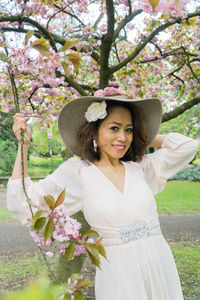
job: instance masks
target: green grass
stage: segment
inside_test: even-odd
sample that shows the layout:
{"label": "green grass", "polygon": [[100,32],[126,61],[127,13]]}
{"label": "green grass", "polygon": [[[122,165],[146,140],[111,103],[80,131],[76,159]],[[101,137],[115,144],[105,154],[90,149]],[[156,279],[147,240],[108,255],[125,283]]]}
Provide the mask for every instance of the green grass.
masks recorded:
{"label": "green grass", "polygon": [[[7,256],[0,256],[0,290],[4,292],[4,293],[9,290],[15,290],[17,286],[13,283],[18,283],[17,288],[22,288],[21,282],[23,277],[24,283],[25,284],[30,281],[30,278],[36,277],[42,273],[46,271],[46,267],[40,254],[35,254],[26,253],[22,254],[18,254]],[[174,243],[171,243],[170,246],[174,255],[176,263],[179,273],[183,290],[184,296],[184,300],[196,300],[200,299],[200,262],[199,258],[200,248],[200,243],[196,242],[178,242]],[[52,260],[53,266],[53,270],[56,264],[57,258],[54,259],[56,260]]]}
{"label": "green grass", "polygon": [[7,261],[7,259],[5,262],[3,258],[0,259],[0,279],[4,279],[9,280],[14,277],[22,277],[27,275],[30,276],[34,276],[40,273],[45,267],[44,263],[39,255],[35,255],[26,257],[16,255],[18,256],[14,256]]}
{"label": "green grass", "polygon": [[[29,171],[29,175],[32,177],[44,177],[48,175],[51,171],[51,158],[44,158],[32,156],[30,156],[28,163]],[[53,170],[55,170],[60,164],[64,162],[62,158],[57,157],[53,157]]]}
{"label": "green grass", "polygon": [[185,300],[199,300],[200,298],[200,243],[196,242],[179,242],[177,243],[171,244],[170,246],[174,255],[176,263],[180,277]]}
{"label": "green grass", "polygon": [[0,207],[0,223],[5,222],[13,222],[15,221],[16,223],[16,219],[13,218],[10,213],[7,207]]}
{"label": "green grass", "polygon": [[[42,275],[40,274],[47,274],[47,268],[42,257],[40,253],[15,253],[15,255],[11,254],[10,255],[0,256],[0,293],[4,294],[8,292],[8,291],[21,289],[25,286],[30,283],[32,279]],[[54,270],[57,261],[57,257],[53,259],[52,258],[51,262],[51,269]]]}
{"label": "green grass", "polygon": [[200,182],[178,181],[168,181],[165,190],[161,193],[155,196],[156,200],[159,214],[164,215],[196,215],[200,214]]}

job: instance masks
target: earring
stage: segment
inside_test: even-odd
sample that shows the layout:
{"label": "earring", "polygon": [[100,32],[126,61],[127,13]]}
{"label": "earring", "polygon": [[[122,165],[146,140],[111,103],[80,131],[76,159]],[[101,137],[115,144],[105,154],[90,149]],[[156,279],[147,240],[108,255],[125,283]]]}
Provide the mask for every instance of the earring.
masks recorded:
{"label": "earring", "polygon": [[93,147],[96,154],[97,152],[97,144],[96,140],[93,140]]}

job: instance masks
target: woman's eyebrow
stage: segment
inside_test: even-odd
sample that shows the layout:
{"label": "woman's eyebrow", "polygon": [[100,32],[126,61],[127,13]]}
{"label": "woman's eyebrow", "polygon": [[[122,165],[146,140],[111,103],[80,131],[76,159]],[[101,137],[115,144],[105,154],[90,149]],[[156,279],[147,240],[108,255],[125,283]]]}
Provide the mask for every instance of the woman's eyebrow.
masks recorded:
{"label": "woman's eyebrow", "polygon": [[[113,124],[117,125],[122,126],[122,124],[118,122],[114,121],[107,124]],[[126,126],[133,126],[132,122],[131,124],[127,124]]]}

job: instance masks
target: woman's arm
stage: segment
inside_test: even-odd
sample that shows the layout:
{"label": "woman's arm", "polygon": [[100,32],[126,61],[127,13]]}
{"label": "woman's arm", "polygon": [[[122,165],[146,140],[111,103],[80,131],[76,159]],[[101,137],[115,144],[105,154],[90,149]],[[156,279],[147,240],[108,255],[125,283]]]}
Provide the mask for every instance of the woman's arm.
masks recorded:
{"label": "woman's arm", "polygon": [[167,135],[158,134],[160,135],[156,135],[154,139],[150,145],[148,146],[151,147],[156,147],[160,148],[161,147],[164,140],[166,136]]}
{"label": "woman's arm", "polygon": [[18,150],[16,160],[14,166],[12,175],[12,179],[21,179],[22,177],[22,173],[21,154],[21,146],[22,148],[21,141],[21,136],[22,130],[24,133],[24,141],[23,148],[24,168],[24,177],[28,177],[27,158],[29,146],[29,143],[31,139],[31,135],[32,136],[30,128],[25,119],[23,115],[19,113],[18,113],[14,116],[13,120],[14,118],[13,130],[15,134],[18,141]]}

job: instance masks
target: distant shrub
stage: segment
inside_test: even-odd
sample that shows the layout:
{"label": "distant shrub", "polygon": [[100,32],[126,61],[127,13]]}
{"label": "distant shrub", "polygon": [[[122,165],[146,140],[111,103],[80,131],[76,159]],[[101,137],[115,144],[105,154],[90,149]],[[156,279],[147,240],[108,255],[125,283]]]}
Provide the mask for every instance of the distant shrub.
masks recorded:
{"label": "distant shrub", "polygon": [[10,175],[12,172],[13,167],[15,160],[17,151],[17,147],[15,143],[13,141],[9,140],[1,140],[0,143],[0,174],[4,176],[6,175]]}
{"label": "distant shrub", "polygon": [[179,172],[175,175],[168,180],[183,180],[196,181],[200,181],[200,166],[195,166],[197,167],[188,167]]}

